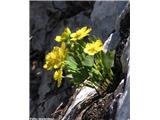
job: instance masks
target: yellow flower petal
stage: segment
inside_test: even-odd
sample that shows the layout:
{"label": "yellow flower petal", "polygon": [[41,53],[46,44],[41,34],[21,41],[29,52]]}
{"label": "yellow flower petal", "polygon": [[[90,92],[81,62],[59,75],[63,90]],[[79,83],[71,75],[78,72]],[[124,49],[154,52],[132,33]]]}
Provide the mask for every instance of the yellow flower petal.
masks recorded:
{"label": "yellow flower petal", "polygon": [[90,55],[93,55],[99,52],[103,49],[103,44],[101,40],[100,39],[96,40],[96,41],[97,42],[87,43],[84,49],[84,52]]}
{"label": "yellow flower petal", "polygon": [[92,29],[90,28],[86,30],[87,35]]}
{"label": "yellow flower petal", "polygon": [[56,79],[57,82],[57,87],[60,87],[62,82],[62,76],[63,72],[62,69],[58,69],[60,70],[56,70],[53,77],[55,81]]}
{"label": "yellow flower petal", "polygon": [[71,36],[72,38],[76,37],[76,33],[72,33]]}
{"label": "yellow flower petal", "polygon": [[78,32],[85,32],[87,29],[86,25],[85,27],[84,27],[77,31]]}
{"label": "yellow flower petal", "polygon": [[47,64],[44,64],[43,67],[45,69],[47,69]]}
{"label": "yellow flower petal", "polygon": [[66,48],[66,46],[64,42],[62,42],[61,47],[64,51]]}
{"label": "yellow flower petal", "polygon": [[64,29],[64,31],[61,36],[56,36],[55,40],[58,42],[61,42],[67,39],[68,39],[69,35],[70,37],[71,31],[68,27]]}
{"label": "yellow flower petal", "polygon": [[74,33],[71,34],[71,39],[69,40],[73,41],[80,40],[89,35],[89,33],[91,30],[91,28],[84,27],[78,30]]}
{"label": "yellow flower petal", "polygon": [[61,36],[56,36],[55,40],[58,42],[61,42],[62,40]]}
{"label": "yellow flower petal", "polygon": [[70,33],[71,35],[71,30],[67,27],[67,29],[66,27],[64,31],[69,35]]}

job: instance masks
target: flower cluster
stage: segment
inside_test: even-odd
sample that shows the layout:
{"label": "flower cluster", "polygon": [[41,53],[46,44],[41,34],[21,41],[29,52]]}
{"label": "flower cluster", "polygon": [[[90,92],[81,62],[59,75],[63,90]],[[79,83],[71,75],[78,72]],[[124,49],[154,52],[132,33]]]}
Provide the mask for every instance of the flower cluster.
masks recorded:
{"label": "flower cluster", "polygon": [[55,46],[52,50],[52,51],[47,54],[45,58],[46,63],[44,64],[43,68],[48,69],[46,70],[59,69],[57,70],[56,70],[54,75],[54,79],[58,81],[58,88],[61,84],[62,76],[62,69],[64,64],[64,60],[65,60],[67,54],[67,50],[66,46],[64,42],[62,42],[61,47]]}
{"label": "flower cluster", "polygon": [[[62,34],[55,37],[55,41],[59,42],[61,45],[60,47],[56,46],[46,55],[45,59],[45,63],[43,67],[44,69],[49,70],[53,70],[55,71],[53,77],[53,79],[57,81],[57,87],[60,87],[62,83],[62,78],[68,78],[71,82],[77,86],[81,84],[87,85],[88,86],[105,90],[106,88],[111,82],[110,82],[113,78],[113,73],[111,69],[112,64],[113,66],[114,52],[109,52],[106,54],[102,51],[103,47],[103,43],[101,39],[95,37],[89,38],[89,33],[90,33],[92,29],[87,27],[83,27],[75,32],[71,32],[70,28],[67,27]],[[88,38],[88,42],[86,42],[84,38]],[[87,80],[88,82],[85,81]]]}
{"label": "flower cluster", "polygon": [[67,53],[67,49],[64,42],[63,44],[62,42],[61,47],[55,46],[57,47],[54,47],[52,51],[47,54],[45,58],[46,62],[44,66],[44,68],[48,70],[52,70],[53,68],[56,69],[61,67],[65,59]]}

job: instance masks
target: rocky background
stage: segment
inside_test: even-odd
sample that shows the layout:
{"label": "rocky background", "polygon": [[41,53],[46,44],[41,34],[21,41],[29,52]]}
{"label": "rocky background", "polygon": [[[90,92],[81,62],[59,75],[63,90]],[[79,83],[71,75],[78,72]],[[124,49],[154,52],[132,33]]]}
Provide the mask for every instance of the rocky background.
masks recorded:
{"label": "rocky background", "polygon": [[[130,20],[129,1],[66,1],[30,1],[30,118],[50,118],[61,103],[68,103],[69,99],[75,92],[75,88],[65,79],[62,86],[60,89],[56,89],[56,85],[52,78],[53,71],[45,71],[42,67],[44,63],[45,54],[55,45],[57,44],[54,40],[55,36],[61,34],[63,30],[66,26],[70,27],[72,31],[73,31],[84,26],[88,26],[92,28],[93,31],[90,33],[99,37],[105,42],[112,33],[112,39],[107,48],[116,50],[115,65],[114,71],[116,80],[115,85],[107,95],[103,98],[97,99],[82,117],[84,120],[88,120],[92,119],[99,120],[128,120],[130,115],[129,109],[130,99],[129,91],[130,87],[129,82],[129,62],[130,26]],[[74,116],[71,120],[76,118]]]}

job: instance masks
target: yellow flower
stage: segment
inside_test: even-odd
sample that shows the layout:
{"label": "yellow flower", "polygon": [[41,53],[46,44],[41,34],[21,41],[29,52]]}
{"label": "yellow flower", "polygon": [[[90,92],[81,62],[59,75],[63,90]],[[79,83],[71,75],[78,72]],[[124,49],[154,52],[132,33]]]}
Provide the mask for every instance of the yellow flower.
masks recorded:
{"label": "yellow flower", "polygon": [[58,42],[61,42],[62,40],[61,36],[56,36],[55,40]]}
{"label": "yellow flower", "polygon": [[91,31],[91,28],[84,27],[78,30],[74,33],[71,34],[71,40],[73,41],[80,40],[85,37],[89,35],[88,33]]}
{"label": "yellow flower", "polygon": [[63,72],[62,69],[58,69],[60,70],[56,70],[53,76],[54,80],[58,81],[57,82],[57,87],[60,87],[62,82],[62,76]]}
{"label": "yellow flower", "polygon": [[55,46],[57,47],[52,48],[54,49],[46,55],[45,60],[46,62],[43,67],[44,68],[48,70],[52,70],[54,68],[55,69],[60,68],[63,64],[67,54],[67,50],[66,46],[64,42],[62,42],[61,47]]}
{"label": "yellow flower", "polygon": [[64,31],[61,36],[56,36],[55,40],[58,42],[61,42],[69,38],[69,37],[71,33],[70,29],[68,27],[64,29]]}
{"label": "yellow flower", "polygon": [[103,49],[103,44],[101,40],[100,39],[96,40],[96,42],[88,43],[87,43],[84,49],[84,52],[90,55],[93,55],[97,53]]}

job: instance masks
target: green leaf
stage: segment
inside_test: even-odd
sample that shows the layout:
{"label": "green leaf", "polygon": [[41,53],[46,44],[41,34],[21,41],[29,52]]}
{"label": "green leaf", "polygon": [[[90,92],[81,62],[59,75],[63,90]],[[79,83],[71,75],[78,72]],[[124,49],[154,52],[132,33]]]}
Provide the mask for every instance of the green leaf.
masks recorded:
{"label": "green leaf", "polygon": [[105,82],[108,84],[112,84],[110,83],[112,82],[107,79],[105,79]]}
{"label": "green leaf", "polygon": [[108,68],[112,67],[112,66],[114,63],[115,50],[111,51],[109,51],[105,54],[104,52],[102,55],[102,60],[105,67]]}
{"label": "green leaf", "polygon": [[80,84],[85,80],[82,75],[83,74],[77,73],[73,73],[73,78],[74,84]]}
{"label": "green leaf", "polygon": [[93,75],[91,79],[94,81],[98,81],[97,82],[102,80],[103,78],[103,77],[99,70],[98,70],[94,68],[92,68],[92,73]]}
{"label": "green leaf", "polygon": [[67,56],[67,58],[65,62],[65,63],[69,69],[76,71],[78,70],[77,64],[78,65],[75,60],[72,56]]}
{"label": "green leaf", "polygon": [[79,84],[83,82],[89,77],[88,70],[84,68],[82,69],[81,69],[77,72],[76,73],[72,73],[74,81],[75,84]]}
{"label": "green leaf", "polygon": [[97,69],[93,68],[92,67],[92,72],[96,74],[97,75],[101,74],[100,73]]}
{"label": "green leaf", "polygon": [[82,61],[83,66],[84,65],[85,66],[89,66],[90,67],[94,65],[94,60],[93,56],[87,56],[83,58],[85,59]]}

